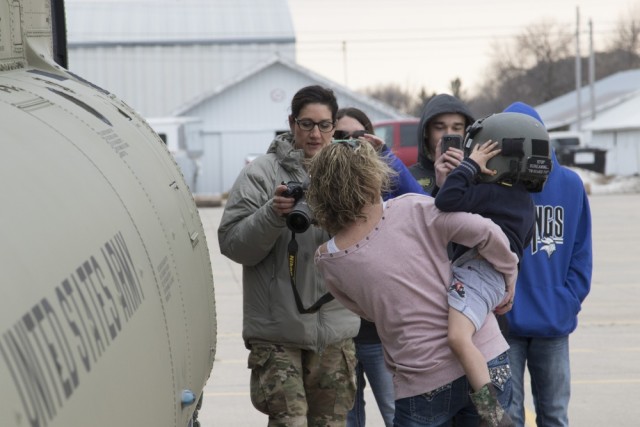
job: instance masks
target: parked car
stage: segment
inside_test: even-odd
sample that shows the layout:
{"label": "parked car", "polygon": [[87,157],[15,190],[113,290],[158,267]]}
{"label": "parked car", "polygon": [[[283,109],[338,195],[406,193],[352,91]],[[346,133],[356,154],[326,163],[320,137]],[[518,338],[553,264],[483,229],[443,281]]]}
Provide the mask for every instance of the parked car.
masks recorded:
{"label": "parked car", "polygon": [[376,135],[382,138],[389,149],[408,167],[416,163],[418,156],[418,147],[417,130],[419,123],[419,119],[414,118],[410,119],[403,119],[377,122],[372,124]]}

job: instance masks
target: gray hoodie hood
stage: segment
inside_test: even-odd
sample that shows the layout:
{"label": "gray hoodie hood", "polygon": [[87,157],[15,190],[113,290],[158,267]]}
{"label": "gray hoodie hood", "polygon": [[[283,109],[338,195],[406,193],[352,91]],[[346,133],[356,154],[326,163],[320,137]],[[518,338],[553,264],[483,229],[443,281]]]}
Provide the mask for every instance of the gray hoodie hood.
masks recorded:
{"label": "gray hoodie hood", "polygon": [[466,105],[456,97],[446,94],[439,94],[432,98],[425,106],[422,112],[417,134],[418,142],[418,162],[424,166],[427,163],[432,164],[433,160],[429,158],[427,147],[423,137],[425,130],[432,119],[441,114],[450,113],[462,114],[466,119],[465,125],[468,126],[475,121],[470,111]]}

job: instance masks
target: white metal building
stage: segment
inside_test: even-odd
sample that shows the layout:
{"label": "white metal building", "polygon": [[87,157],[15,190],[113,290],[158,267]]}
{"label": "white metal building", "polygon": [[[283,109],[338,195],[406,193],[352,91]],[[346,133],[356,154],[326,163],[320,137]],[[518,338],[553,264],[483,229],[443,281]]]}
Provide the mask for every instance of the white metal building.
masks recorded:
{"label": "white metal building", "polygon": [[591,132],[591,146],[607,150],[605,174],[610,175],[637,175],[640,171],[640,91],[636,91],[634,96],[598,116],[595,120],[584,127]]}
{"label": "white metal building", "polygon": [[256,66],[254,70],[221,87],[214,91],[204,94],[173,112],[177,116],[202,117],[202,141],[205,151],[202,161],[204,165],[218,164],[217,168],[203,168],[199,181],[208,187],[198,187],[198,192],[223,192],[229,190],[241,168],[245,165],[244,159],[248,154],[265,153],[277,132],[289,130],[288,118],[292,96],[302,87],[314,84],[332,88],[336,95],[339,105],[359,108],[366,112],[372,122],[407,117],[384,104],[353,92],[292,62],[277,57]]}
{"label": "white metal building", "polygon": [[121,98],[145,117],[166,116],[177,107],[206,91],[213,89],[276,53],[283,57],[295,60],[295,36],[287,0],[68,0],[65,5],[67,29],[69,69]]}
{"label": "white metal building", "polygon": [[571,92],[535,107],[549,130],[564,130],[579,131],[589,147],[606,150],[605,175],[632,175],[640,173],[640,104],[640,69],[623,71],[606,77],[594,83],[592,98],[590,87],[583,87],[580,92],[581,110],[579,122],[577,113],[577,91]]}
{"label": "white metal building", "polygon": [[[170,147],[183,147],[185,152],[176,154],[179,158],[201,161],[191,169],[200,175],[186,177],[193,185],[192,192],[218,194],[229,190],[249,153],[264,153],[276,133],[288,128],[287,119],[290,102],[294,93],[303,86],[317,84],[335,89],[339,105],[361,107],[374,121],[407,117],[397,111],[374,100],[357,94],[295,63],[295,34],[287,0],[67,0],[66,5],[69,69],[122,99],[147,118],[156,131],[164,133],[169,138],[182,133],[166,129],[170,122],[180,127],[189,122],[191,134],[195,123],[200,127],[201,138],[180,142],[166,141]],[[184,167],[185,176],[192,174]],[[202,157],[193,158],[196,152]]]}
{"label": "white metal building", "polygon": [[[593,109],[591,103],[591,89],[588,85],[580,89],[580,122],[581,128],[587,125],[592,119],[592,110],[595,114],[596,118],[602,113],[620,104],[634,95],[640,88],[640,69],[619,72],[601,79],[594,83]],[[577,102],[577,91],[572,91],[535,107],[549,131],[558,130],[566,130],[579,131],[578,127]]]}

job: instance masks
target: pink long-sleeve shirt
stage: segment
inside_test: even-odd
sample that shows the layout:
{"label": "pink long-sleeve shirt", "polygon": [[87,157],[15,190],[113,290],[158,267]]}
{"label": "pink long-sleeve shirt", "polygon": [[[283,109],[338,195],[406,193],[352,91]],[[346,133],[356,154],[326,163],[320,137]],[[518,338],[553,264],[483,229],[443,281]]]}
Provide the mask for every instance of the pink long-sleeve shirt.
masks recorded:
{"label": "pink long-sleeve shirt", "polygon": [[[386,365],[393,374],[396,399],[414,396],[436,389],[464,375],[463,369],[449,347],[447,340],[448,313],[447,292],[452,275],[446,249],[447,243],[451,241],[476,248],[483,257],[504,275],[508,285],[514,285],[517,273],[517,257],[510,249],[508,240],[499,227],[491,221],[478,215],[460,212],[444,213],[436,209],[432,197],[408,194],[388,201],[378,224],[365,238],[351,247],[335,253],[316,253],[315,261],[325,279],[328,290],[345,306],[360,316],[375,323],[383,345]],[[483,325],[473,337],[474,343],[489,361],[508,349],[494,315],[490,314]]]}

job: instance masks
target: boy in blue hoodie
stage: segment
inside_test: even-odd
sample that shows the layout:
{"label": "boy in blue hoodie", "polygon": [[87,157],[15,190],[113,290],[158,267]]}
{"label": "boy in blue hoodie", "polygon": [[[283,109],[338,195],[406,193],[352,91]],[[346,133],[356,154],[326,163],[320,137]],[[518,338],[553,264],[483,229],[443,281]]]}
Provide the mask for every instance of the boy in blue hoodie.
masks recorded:
{"label": "boy in blue hoodie", "polygon": [[[577,328],[577,317],[582,303],[590,291],[592,263],[591,219],[589,203],[584,186],[579,176],[569,169],[560,165],[552,151],[553,167],[542,192],[532,194],[536,210],[536,223],[532,244],[524,252],[517,281],[517,290],[512,310],[506,314],[508,326],[509,357],[512,371],[513,399],[508,412],[517,426],[524,426],[524,373],[526,364],[531,377],[532,391],[538,425],[551,426],[568,426],[568,408],[570,396],[570,380],[569,335]],[[516,102],[504,111],[526,114],[542,122],[537,112],[527,104]]]}

